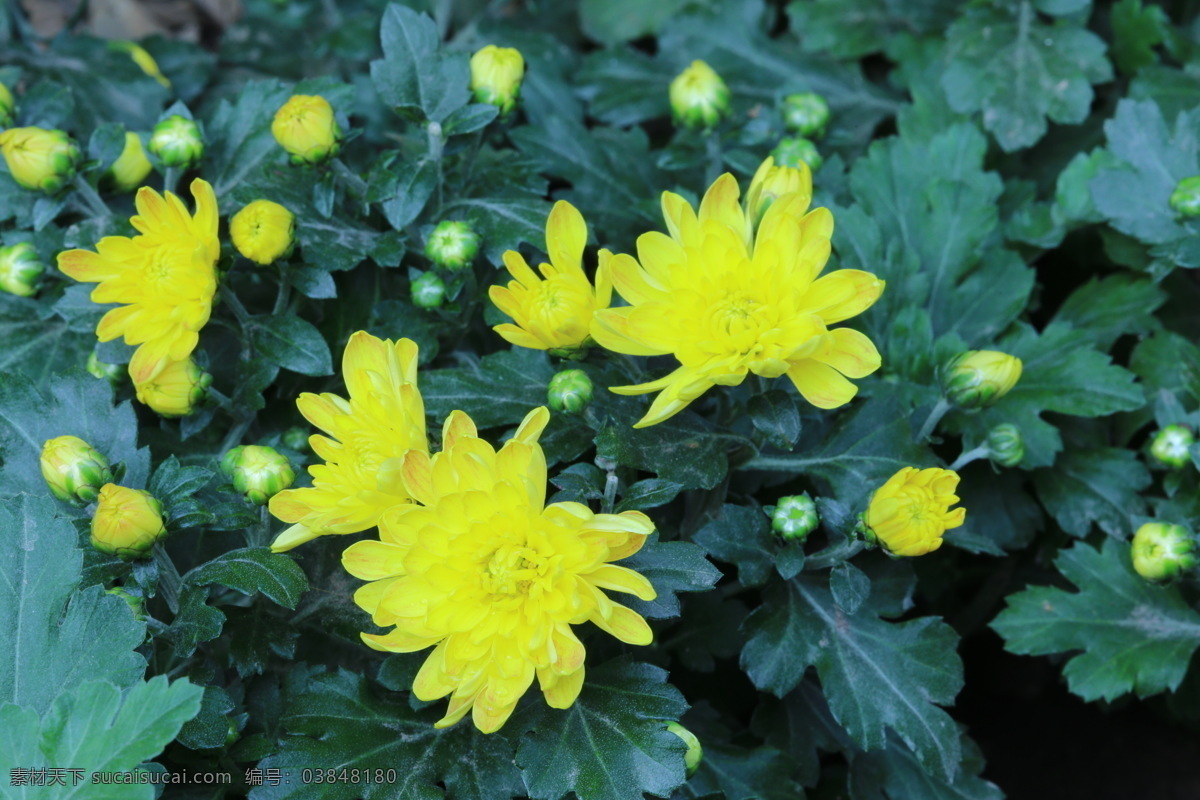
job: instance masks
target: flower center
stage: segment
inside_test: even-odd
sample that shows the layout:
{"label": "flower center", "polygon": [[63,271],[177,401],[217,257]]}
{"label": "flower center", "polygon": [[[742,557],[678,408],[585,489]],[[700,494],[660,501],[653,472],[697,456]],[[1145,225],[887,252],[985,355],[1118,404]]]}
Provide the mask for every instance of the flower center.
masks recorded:
{"label": "flower center", "polygon": [[546,559],[530,548],[513,544],[504,544],[484,560],[482,573],[480,577],[482,587],[486,593],[497,595],[507,595],[526,594],[533,582],[541,577],[545,571]]}

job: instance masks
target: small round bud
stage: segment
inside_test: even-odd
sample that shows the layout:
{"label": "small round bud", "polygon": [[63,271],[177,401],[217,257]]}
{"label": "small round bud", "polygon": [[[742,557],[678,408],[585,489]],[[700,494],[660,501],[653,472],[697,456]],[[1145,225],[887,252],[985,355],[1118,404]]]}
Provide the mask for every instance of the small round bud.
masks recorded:
{"label": "small round bud", "polygon": [[1009,392],[1017,383],[1022,373],[1022,361],[1017,357],[998,351],[981,350],[964,352],[953,359],[946,365],[943,378],[943,389],[948,399],[957,406],[966,409],[973,409],[991,406]]}
{"label": "small round bud", "polygon": [[15,101],[8,87],[0,82],[0,129],[5,128],[11,125],[15,118]]}
{"label": "small round bud", "polygon": [[1196,544],[1194,538],[1183,526],[1158,522],[1150,522],[1142,525],[1135,534],[1131,547],[1131,556],[1135,571],[1146,580],[1158,583],[1172,580],[1195,565],[1194,551]]}
{"label": "small round bud", "polygon": [[180,115],[172,115],[161,121],[154,127],[149,142],[149,149],[165,166],[184,169],[188,169],[199,162],[204,152],[204,142],[198,125],[192,120]]}
{"label": "small round bud", "polygon": [[84,505],[95,500],[102,486],[112,481],[113,477],[108,461],[88,443],[78,437],[68,435],[47,440],[43,445],[40,460],[41,472],[55,498],[77,505]]}
{"label": "small round bud", "polygon": [[268,265],[291,254],[294,244],[295,217],[286,207],[272,201],[261,199],[251,202],[234,215],[230,222],[230,235],[236,249],[246,258],[260,265]]}
{"label": "small round bud", "polygon": [[129,560],[148,557],[152,546],[166,536],[167,531],[163,520],[161,503],[145,491],[132,489],[109,483],[101,487],[91,525],[91,542],[96,549]]}
{"label": "small round bud", "polygon": [[1155,460],[1166,466],[1177,469],[1186,465],[1190,460],[1190,448],[1196,440],[1189,429],[1180,425],[1169,425],[1156,432],[1150,447],[1150,453]]}
{"label": "small round bud", "polygon": [[798,93],[786,96],[783,100],[781,110],[785,125],[800,136],[812,139],[821,138],[824,134],[826,126],[830,118],[830,109],[824,98],[817,93]]}
{"label": "small round bud", "polygon": [[154,58],[142,47],[131,41],[112,40],[108,44],[109,48],[115,51],[127,53],[137,66],[148,76],[153,78],[165,88],[171,89],[171,83],[163,74]]}
{"label": "small round bud", "polygon": [[249,501],[257,505],[264,505],[277,493],[291,486],[295,478],[295,473],[288,458],[267,446],[250,445],[234,447],[223,458],[220,466],[223,473],[231,480],[235,489]]}
{"label": "small round bud", "polygon": [[282,437],[284,446],[296,451],[303,451],[307,448],[309,435],[306,430],[298,426],[294,426],[285,430]]}
{"label": "small round bud", "polygon": [[14,245],[0,248],[0,290],[21,297],[30,297],[36,293],[39,278],[45,270],[45,266],[42,262],[34,246],[28,242],[21,242]]}
{"label": "small round bud", "polygon": [[133,192],[142,185],[153,168],[143,149],[140,139],[135,133],[127,132],[125,138],[125,145],[121,154],[104,175],[104,182],[116,192]]}
{"label": "small round bud", "polygon": [[0,147],[10,172],[17,183],[26,188],[52,194],[56,192],[73,179],[81,154],[73,140],[64,131],[34,127],[9,128],[0,133]]}
{"label": "small round bud", "polygon": [[135,384],[136,398],[163,417],[176,417],[190,415],[207,396],[207,390],[212,382],[212,377],[197,366],[190,357],[182,361],[171,361],[152,379],[142,384]]}
{"label": "small round bud", "polygon": [[988,457],[995,464],[1002,467],[1014,467],[1022,461],[1025,454],[1025,448],[1022,435],[1019,428],[1011,424],[1005,423],[996,426],[989,432],[987,437]]}
{"label": "small round bud", "polygon": [[789,137],[782,140],[770,153],[778,164],[795,168],[805,165],[812,171],[818,171],[823,164],[823,159],[814,143],[808,139],[801,137]]}
{"label": "small round bud", "polygon": [[818,528],[819,516],[815,503],[809,495],[805,493],[797,496],[786,496],[779,499],[772,514],[772,529],[785,540],[803,542],[811,532]]}
{"label": "small round bud", "polygon": [[443,304],[445,296],[445,286],[442,280],[435,272],[425,272],[411,282],[411,295],[413,303],[419,308],[430,309],[438,308]]}
{"label": "small round bud", "polygon": [[325,98],[318,95],[293,95],[275,114],[271,128],[274,138],[289,154],[291,164],[319,165],[338,154],[342,138],[342,132],[337,122],[331,105]]}
{"label": "small round bud", "polygon": [[131,594],[122,587],[114,587],[106,590],[106,593],[112,595],[119,597],[127,604],[134,614],[135,619],[142,621],[147,620],[147,616],[143,598],[139,596]]}
{"label": "small round bud", "polygon": [[700,766],[703,758],[703,750],[699,739],[690,731],[676,722],[667,723],[667,729],[686,743],[687,749],[684,757],[686,777],[691,778]]}
{"label": "small round bud", "polygon": [[470,87],[477,102],[494,105],[499,108],[501,115],[507,115],[516,104],[525,70],[524,58],[517,49],[487,45],[475,53],[470,60],[471,83]]}
{"label": "small round bud", "polygon": [[109,363],[100,361],[94,350],[88,357],[86,364],[86,370],[96,378],[108,380],[111,384],[116,385],[120,380],[124,372],[122,365]]}
{"label": "small round bud", "polygon": [[581,413],[593,399],[593,383],[585,371],[578,369],[560,371],[552,377],[548,386],[548,403],[553,410],[572,414]]}
{"label": "small round bud", "polygon": [[1170,207],[1177,215],[1185,217],[1193,217],[1200,216],[1200,176],[1194,176],[1183,179],[1179,182],[1172,193],[1169,201]]}
{"label": "small round bud", "polygon": [[710,129],[730,112],[730,93],[723,79],[704,61],[696,60],[672,81],[669,88],[669,98],[674,120],[679,126],[691,129]]}
{"label": "small round bud", "polygon": [[811,172],[808,166],[802,162],[798,168],[775,164],[773,157],[768,156],[762,163],[753,177],[745,199],[745,207],[756,227],[773,203],[780,197],[790,194],[803,194],[810,198],[812,194]]}
{"label": "small round bud", "polygon": [[461,269],[469,265],[477,254],[480,238],[467,222],[446,220],[439,223],[428,238],[425,249],[426,256],[439,266],[451,270]]}

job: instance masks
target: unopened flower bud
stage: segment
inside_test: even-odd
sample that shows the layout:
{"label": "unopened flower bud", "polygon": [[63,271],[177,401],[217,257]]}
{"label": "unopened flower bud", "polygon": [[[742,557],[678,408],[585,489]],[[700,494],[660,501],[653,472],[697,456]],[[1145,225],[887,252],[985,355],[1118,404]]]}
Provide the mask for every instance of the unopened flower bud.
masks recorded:
{"label": "unopened flower bud", "polygon": [[5,128],[12,124],[15,118],[15,101],[8,87],[0,82],[0,129]]}
{"label": "unopened flower bud", "polygon": [[261,199],[252,202],[241,209],[230,221],[230,235],[236,249],[246,258],[260,265],[268,265],[290,254],[294,244],[295,217],[286,207],[272,201]]}
{"label": "unopened flower bud", "polygon": [[1196,544],[1194,538],[1183,526],[1159,522],[1150,522],[1142,525],[1135,534],[1131,547],[1131,556],[1135,571],[1146,580],[1153,582],[1168,582],[1195,565],[1194,551]]}
{"label": "unopened flower bud", "polygon": [[119,597],[127,604],[134,614],[135,619],[142,621],[146,620],[147,616],[143,598],[132,594],[121,587],[114,587],[106,590],[106,593],[112,595]]}
{"label": "unopened flower bud", "polygon": [[109,363],[100,361],[94,350],[88,357],[86,364],[86,370],[96,378],[108,380],[112,384],[117,384],[120,380],[124,372],[122,365]]}
{"label": "unopened flower bud", "polygon": [[1169,203],[1171,208],[1177,215],[1185,217],[1193,217],[1200,216],[1200,175],[1186,178],[1180,181],[1176,186],[1170,197]]}
{"label": "unopened flower bud", "polygon": [[700,766],[703,758],[703,750],[699,739],[690,731],[676,722],[669,722],[666,729],[674,734],[686,743],[687,749],[684,757],[686,778],[691,778]]}
{"label": "unopened flower bud", "polygon": [[91,543],[98,550],[129,560],[148,557],[154,544],[166,536],[166,528],[163,520],[161,503],[147,492],[109,483],[101,487],[91,525]]}
{"label": "unopened flower bud", "polygon": [[987,434],[988,459],[1000,467],[1014,467],[1023,460],[1025,453],[1025,448],[1022,435],[1019,428],[1009,423],[1005,423],[996,426]]}
{"label": "unopened flower bud", "polygon": [[413,303],[419,308],[432,309],[440,307],[444,301],[445,295],[445,285],[441,278],[434,272],[424,272],[411,283],[411,295]]}
{"label": "unopened flower bud", "polygon": [[319,95],[293,95],[275,114],[271,128],[274,139],[289,153],[290,163],[314,165],[320,164],[338,154],[342,137],[342,132],[329,102]]}
{"label": "unopened flower bud", "polygon": [[1017,384],[1022,372],[1022,363],[1019,358],[999,351],[980,350],[964,352],[953,359],[946,365],[943,380],[943,389],[948,399],[955,405],[965,409],[972,409],[991,406],[1009,392]]}
{"label": "unopened flower bud", "polygon": [[815,530],[819,523],[819,515],[813,500],[806,494],[783,497],[779,499],[772,514],[772,529],[785,540],[803,542],[811,532]]}
{"label": "unopened flower bud", "polygon": [[487,45],[475,53],[470,60],[471,83],[470,87],[477,102],[494,105],[498,107],[502,115],[509,114],[517,100],[524,74],[525,66],[524,59],[519,51],[513,48],[504,48],[493,45]]}
{"label": "unopened flower bud", "polygon": [[102,486],[112,481],[113,477],[108,461],[88,443],[78,437],[66,435],[47,440],[43,445],[40,461],[41,472],[54,496],[61,500],[77,505],[83,505],[96,499]]}
{"label": "unopened flower bud", "polygon": [[824,98],[817,93],[796,93],[783,98],[782,113],[785,125],[800,136],[812,139],[821,138],[824,134],[826,126],[830,118],[830,109]]}
{"label": "unopened flower bud", "polygon": [[160,121],[154,128],[149,141],[149,149],[167,167],[187,169],[198,163],[204,154],[204,142],[198,125],[192,120],[177,114]]}
{"label": "unopened flower bud", "polygon": [[468,223],[460,221],[446,220],[439,223],[428,238],[425,249],[426,256],[439,266],[451,270],[457,270],[468,266],[476,256],[480,239]]}
{"label": "unopened flower bud", "polygon": [[574,414],[582,412],[593,399],[593,383],[585,371],[578,369],[560,371],[552,377],[548,386],[548,403],[553,410]]}
{"label": "unopened flower bud", "polygon": [[220,465],[222,472],[231,480],[235,489],[249,501],[257,505],[264,505],[277,493],[290,487],[296,476],[288,458],[267,446],[249,445],[235,447],[224,456]]}
{"label": "unopened flower bud", "polygon": [[806,164],[801,163],[799,167],[776,165],[773,157],[768,156],[762,163],[753,177],[745,199],[745,208],[756,227],[772,204],[780,197],[790,194],[801,194],[811,199],[812,191],[811,171]]}
{"label": "unopened flower bud", "polygon": [[115,192],[130,192],[140,187],[152,170],[152,165],[146,155],[139,138],[135,133],[127,132],[125,136],[125,145],[121,154],[105,174],[104,180]]}
{"label": "unopened flower bud", "polygon": [[139,401],[164,417],[176,417],[190,415],[207,395],[207,390],[213,378],[197,366],[191,358],[180,361],[171,361],[152,379],[142,384],[135,384],[136,396]]}
{"label": "unopened flower bud", "polygon": [[789,137],[781,140],[771,153],[778,164],[795,168],[805,165],[812,171],[818,171],[823,164],[823,159],[814,143],[807,138],[799,137]]}
{"label": "unopened flower bud", "polygon": [[115,51],[127,53],[137,66],[148,76],[153,78],[164,87],[169,89],[171,85],[170,81],[164,76],[154,58],[142,47],[131,41],[114,40],[109,42],[109,48]]}
{"label": "unopened flower bud", "polygon": [[669,97],[674,119],[677,125],[691,129],[711,129],[719,120],[730,112],[730,93],[723,79],[704,61],[696,60],[673,80],[669,89]]}
{"label": "unopened flower bud", "polygon": [[307,448],[309,435],[306,430],[298,426],[294,426],[284,431],[282,439],[285,446],[296,451],[303,451]]}
{"label": "unopened flower bud", "polygon": [[1177,469],[1186,465],[1190,460],[1190,448],[1196,440],[1189,428],[1179,425],[1169,425],[1156,432],[1150,447],[1150,452],[1153,458],[1163,465]]}
{"label": "unopened flower bud", "polygon": [[14,245],[0,248],[0,290],[21,297],[29,297],[35,294],[39,278],[45,270],[45,266],[42,262],[35,247],[30,242],[21,242]]}
{"label": "unopened flower bud", "polygon": [[10,172],[17,183],[26,188],[53,194],[74,178],[76,166],[81,158],[79,148],[64,131],[34,127],[9,128],[0,133],[0,150],[3,154]]}

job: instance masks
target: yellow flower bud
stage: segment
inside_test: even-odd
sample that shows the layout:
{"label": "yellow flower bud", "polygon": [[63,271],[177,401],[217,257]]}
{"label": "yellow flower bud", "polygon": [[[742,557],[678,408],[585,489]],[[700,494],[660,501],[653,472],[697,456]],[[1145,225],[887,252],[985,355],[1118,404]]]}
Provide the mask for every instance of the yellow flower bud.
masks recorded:
{"label": "yellow flower bud", "polygon": [[30,242],[21,242],[14,245],[0,248],[0,290],[21,297],[30,297],[36,293],[38,280],[45,268],[35,247]]}
{"label": "yellow flower bud", "polygon": [[15,117],[15,101],[8,87],[0,82],[0,128],[5,128],[11,125]]}
{"label": "yellow flower bud", "polygon": [[1022,372],[1022,361],[1017,357],[998,351],[965,351],[947,364],[943,382],[943,388],[949,400],[959,407],[969,409],[991,406],[1011,390],[1017,384]]}
{"label": "yellow flower bud", "polygon": [[171,83],[162,73],[154,58],[142,47],[131,41],[109,41],[109,47],[113,50],[127,53],[138,67],[148,76],[153,78],[166,88],[171,88]]}
{"label": "yellow flower bud", "polygon": [[470,62],[471,76],[471,88],[477,101],[497,106],[502,115],[510,112],[516,103],[523,78],[525,69],[524,59],[519,51],[513,48],[504,48],[488,44],[473,55]]}
{"label": "yellow flower bud", "polygon": [[893,556],[919,556],[933,551],[941,547],[944,531],[963,525],[966,509],[961,507],[951,511],[949,507],[960,500],[954,493],[960,479],[955,471],[937,468],[921,469],[905,466],[874,492],[863,520],[871,537]]}
{"label": "yellow flower bud", "polygon": [[67,435],[48,440],[44,443],[40,460],[41,472],[51,491],[58,499],[78,505],[94,501],[103,485],[112,481],[113,477],[107,460],[89,444],[78,437]]}
{"label": "yellow flower bud", "polygon": [[125,145],[121,154],[111,166],[104,177],[109,186],[117,192],[130,192],[140,187],[152,169],[152,165],[146,155],[139,138],[135,133],[127,132],[125,136]]}
{"label": "yellow flower bud", "polygon": [[164,417],[177,417],[191,414],[206,395],[212,380],[211,375],[201,370],[190,357],[181,361],[168,361],[166,366],[151,380],[140,384],[134,383],[137,400]]}
{"label": "yellow flower bud", "polygon": [[129,560],[148,557],[150,551],[155,543],[165,537],[167,531],[163,520],[161,503],[147,492],[108,483],[100,489],[96,510],[91,522],[91,543],[98,550]]}
{"label": "yellow flower bud", "polygon": [[678,125],[693,129],[710,128],[730,112],[730,93],[723,79],[704,61],[696,60],[673,80],[669,89],[669,97],[674,119]]}
{"label": "yellow flower bud", "polygon": [[76,165],[80,158],[80,152],[74,142],[65,132],[34,127],[10,128],[0,133],[0,150],[14,179],[23,187],[48,193],[55,193],[74,177]]}
{"label": "yellow flower bud", "polygon": [[291,162],[295,164],[319,164],[336,155],[339,151],[342,132],[335,118],[333,109],[327,100],[321,96],[293,95],[275,114],[271,128],[274,138],[290,155]]}
{"label": "yellow flower bud", "polygon": [[271,497],[291,486],[296,476],[288,458],[270,447],[251,445],[236,447],[228,452],[221,462],[221,470],[231,481],[238,492],[255,505],[265,505]]}
{"label": "yellow flower bud", "polygon": [[745,199],[745,209],[755,228],[772,203],[784,195],[798,193],[805,197],[805,206],[812,198],[812,181],[811,172],[806,164],[801,163],[799,167],[776,165],[773,156],[768,156],[761,164],[754,175]]}
{"label": "yellow flower bud", "polygon": [[230,221],[230,235],[237,250],[246,258],[260,265],[267,265],[290,254],[294,243],[295,217],[286,207],[268,200],[260,199],[252,202],[241,209]]}
{"label": "yellow flower bud", "polygon": [[692,732],[676,722],[669,722],[666,729],[685,742],[687,749],[684,756],[686,777],[691,778],[699,768],[703,758],[703,749],[699,740]]}

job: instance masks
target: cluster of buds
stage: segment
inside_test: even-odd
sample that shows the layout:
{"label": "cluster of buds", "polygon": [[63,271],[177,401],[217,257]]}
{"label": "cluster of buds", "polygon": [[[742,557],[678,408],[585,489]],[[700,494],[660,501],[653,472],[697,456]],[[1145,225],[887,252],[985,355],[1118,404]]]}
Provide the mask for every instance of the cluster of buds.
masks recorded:
{"label": "cluster of buds", "polygon": [[204,152],[204,141],[200,128],[193,120],[175,113],[158,122],[152,131],[149,142],[149,150],[168,168],[188,169],[200,162]]}
{"label": "cluster of buds", "polygon": [[487,45],[475,53],[470,60],[471,90],[477,102],[497,106],[502,116],[510,113],[517,101],[525,70],[524,58],[517,49]]}
{"label": "cluster of buds", "polygon": [[170,418],[190,415],[206,397],[208,388],[212,382],[212,376],[200,368],[191,358],[180,361],[169,361],[165,367],[149,381],[135,385],[136,399],[162,416]]}
{"label": "cluster of buds", "polygon": [[338,155],[343,135],[332,107],[326,99],[318,95],[293,95],[275,114],[271,128],[272,133],[278,144],[288,153],[291,163],[298,165],[319,165]]}
{"label": "cluster of buds", "polygon": [[254,445],[236,447],[225,454],[220,463],[221,472],[233,483],[235,489],[251,503],[261,506],[266,504],[275,494],[290,487],[296,475],[288,458],[270,447]]}
{"label": "cluster of buds", "polygon": [[1188,428],[1181,425],[1168,425],[1155,433],[1150,446],[1151,456],[1162,465],[1175,469],[1183,468],[1190,460],[1190,448],[1195,442],[1194,436]]}
{"label": "cluster of buds", "polygon": [[1134,569],[1142,577],[1148,581],[1159,583],[1169,582],[1192,568],[1196,562],[1194,554],[1196,543],[1194,537],[1181,525],[1158,522],[1151,522],[1142,525],[1135,534],[1131,546],[1131,556]]}
{"label": "cluster of buds", "polygon": [[580,369],[572,369],[559,372],[552,377],[548,385],[548,403],[552,410],[577,415],[587,408],[593,397],[593,384],[587,373]]}
{"label": "cluster of buds", "polygon": [[295,218],[291,211],[280,204],[260,198],[248,204],[235,214],[230,221],[230,235],[235,247],[241,255],[260,265],[268,265],[291,254],[294,244]]}
{"label": "cluster of buds", "polygon": [[953,359],[946,365],[943,376],[942,388],[950,402],[962,409],[975,409],[991,406],[1009,392],[1017,384],[1022,372],[1022,363],[1019,358],[999,351],[966,351]]}
{"label": "cluster of buds", "polygon": [[669,88],[669,99],[675,123],[683,128],[704,130],[713,128],[721,119],[730,113],[730,92],[722,78],[704,61],[696,60],[673,80]]}
{"label": "cluster of buds", "polygon": [[815,503],[808,493],[799,495],[782,497],[778,501],[771,515],[773,531],[786,541],[803,542],[818,526],[820,519]]}
{"label": "cluster of buds", "polygon": [[467,222],[444,220],[437,225],[428,238],[425,249],[426,256],[438,266],[448,270],[459,270],[471,264],[478,251],[480,238]]}
{"label": "cluster of buds", "polygon": [[35,247],[30,242],[21,242],[10,246],[0,247],[0,290],[21,297],[30,297],[36,293],[38,279],[46,269]]}
{"label": "cluster of buds", "polygon": [[64,131],[34,127],[9,128],[0,133],[0,147],[12,177],[23,187],[51,194],[55,193],[74,178],[81,154],[77,145]]}
{"label": "cluster of buds", "polygon": [[140,187],[153,168],[144,150],[139,137],[134,133],[128,131],[125,135],[125,144],[121,154],[104,175],[103,181],[116,192],[130,192]]}

